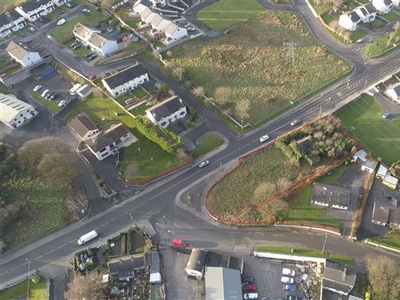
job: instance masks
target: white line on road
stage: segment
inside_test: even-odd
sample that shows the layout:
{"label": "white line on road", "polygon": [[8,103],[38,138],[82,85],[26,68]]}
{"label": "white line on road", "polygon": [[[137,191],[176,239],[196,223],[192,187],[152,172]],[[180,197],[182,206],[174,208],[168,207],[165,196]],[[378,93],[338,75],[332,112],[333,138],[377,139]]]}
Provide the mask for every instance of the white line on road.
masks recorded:
{"label": "white line on road", "polygon": [[55,249],[52,250],[46,253],[46,255],[51,253],[55,251]]}
{"label": "white line on road", "polygon": [[178,224],[174,223],[173,223],[177,228],[181,228]]}
{"label": "white line on road", "polygon": [[103,223],[100,227],[102,227],[106,226],[109,222],[105,222],[107,223]]}
{"label": "white line on road", "polygon": [[39,259],[44,256],[42,255],[39,256],[33,259],[35,260]]}
{"label": "white line on road", "polygon": [[1,276],[8,273],[10,271],[5,271],[7,272],[0,273],[0,277]]}

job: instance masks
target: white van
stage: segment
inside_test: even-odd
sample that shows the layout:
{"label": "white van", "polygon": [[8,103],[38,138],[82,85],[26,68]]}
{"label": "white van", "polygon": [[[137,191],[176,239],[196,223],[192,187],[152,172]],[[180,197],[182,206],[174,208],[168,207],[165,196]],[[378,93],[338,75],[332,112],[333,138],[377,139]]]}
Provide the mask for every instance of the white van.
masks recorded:
{"label": "white van", "polygon": [[97,237],[98,235],[97,231],[95,230],[92,231],[80,237],[78,241],[78,244],[81,245]]}
{"label": "white van", "polygon": [[78,92],[76,91],[80,89],[82,85],[78,83],[74,85],[70,90],[70,95],[72,95],[72,96],[76,94],[74,93]]}
{"label": "white van", "polygon": [[288,268],[283,268],[282,271],[282,275],[291,276],[295,276],[295,271]]}

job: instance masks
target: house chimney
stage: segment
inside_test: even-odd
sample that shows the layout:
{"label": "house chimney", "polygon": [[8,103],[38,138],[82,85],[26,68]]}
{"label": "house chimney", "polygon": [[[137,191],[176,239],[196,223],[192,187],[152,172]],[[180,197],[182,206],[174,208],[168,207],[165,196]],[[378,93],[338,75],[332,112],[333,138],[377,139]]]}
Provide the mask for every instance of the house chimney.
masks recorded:
{"label": "house chimney", "polygon": [[342,277],[342,281],[345,281],[346,280],[347,270],[347,265],[345,265],[343,270]]}

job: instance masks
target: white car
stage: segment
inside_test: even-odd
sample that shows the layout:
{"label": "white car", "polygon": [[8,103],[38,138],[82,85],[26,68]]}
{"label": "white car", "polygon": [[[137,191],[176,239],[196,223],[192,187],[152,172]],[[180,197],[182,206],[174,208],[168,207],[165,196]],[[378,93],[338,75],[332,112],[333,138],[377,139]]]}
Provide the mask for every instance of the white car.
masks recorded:
{"label": "white car", "polygon": [[383,119],[387,119],[390,115],[389,113],[384,113],[382,116]]}
{"label": "white car", "polygon": [[259,140],[260,142],[264,142],[268,140],[269,138],[269,136],[267,135],[262,136]]}
{"label": "white car", "polygon": [[38,85],[34,87],[33,91],[35,92],[39,91],[42,87],[41,85]]}
{"label": "white car", "polygon": [[91,10],[87,8],[83,8],[82,12],[83,11],[85,13],[90,13],[91,11]]}
{"label": "white car", "polygon": [[41,95],[42,97],[46,97],[46,96],[50,91],[47,89],[44,91],[43,92]]}
{"label": "white car", "polygon": [[293,276],[295,276],[295,271],[291,269],[287,268],[283,268],[282,271],[282,275]]}
{"label": "white car", "polygon": [[66,23],[66,21],[63,17],[63,19],[60,19],[57,23],[58,26],[60,26]]}
{"label": "white car", "polygon": [[292,126],[294,126],[300,123],[302,121],[300,119],[296,119],[294,120],[289,124]]}
{"label": "white car", "polygon": [[61,107],[67,104],[67,101],[65,100],[63,100],[58,103],[58,107]]}
{"label": "white car", "polygon": [[203,161],[198,165],[200,168],[203,168],[210,164],[211,163],[207,160]]}
{"label": "white car", "polygon": [[282,276],[281,278],[281,282],[286,284],[289,283],[294,283],[294,278],[286,276]]}
{"label": "white car", "polygon": [[243,298],[247,300],[248,299],[257,299],[259,298],[258,293],[244,293]]}

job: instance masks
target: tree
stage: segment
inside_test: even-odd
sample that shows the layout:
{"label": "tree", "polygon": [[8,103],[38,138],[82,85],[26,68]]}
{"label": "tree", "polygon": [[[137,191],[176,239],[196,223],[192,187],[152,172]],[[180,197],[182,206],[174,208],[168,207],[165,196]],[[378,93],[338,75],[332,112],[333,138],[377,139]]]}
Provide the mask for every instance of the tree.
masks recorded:
{"label": "tree", "polygon": [[250,102],[248,99],[241,99],[243,100],[239,100],[236,104],[236,113],[240,119],[242,124],[242,121],[248,118],[249,118]]}
{"label": "tree", "polygon": [[214,93],[214,97],[217,102],[222,106],[227,105],[225,104],[229,103],[231,97],[232,91],[230,87],[217,87]]}
{"label": "tree", "polygon": [[395,299],[399,299],[400,295],[400,272],[399,268],[394,260],[384,255],[367,255],[365,259],[368,271],[368,279],[372,289],[373,299],[380,300]]}
{"label": "tree", "polygon": [[63,296],[68,300],[79,300],[83,299],[88,300],[104,300],[108,299],[107,292],[107,284],[102,283],[102,274],[100,273],[92,272],[83,276],[75,275],[73,281],[69,284],[68,289]]}
{"label": "tree", "polygon": [[192,90],[192,93],[197,97],[203,96],[204,94],[204,88],[202,86],[198,86],[196,87]]}
{"label": "tree", "polygon": [[111,9],[113,2],[113,0],[101,0],[100,5],[100,6],[103,10],[107,10],[107,11]]}

